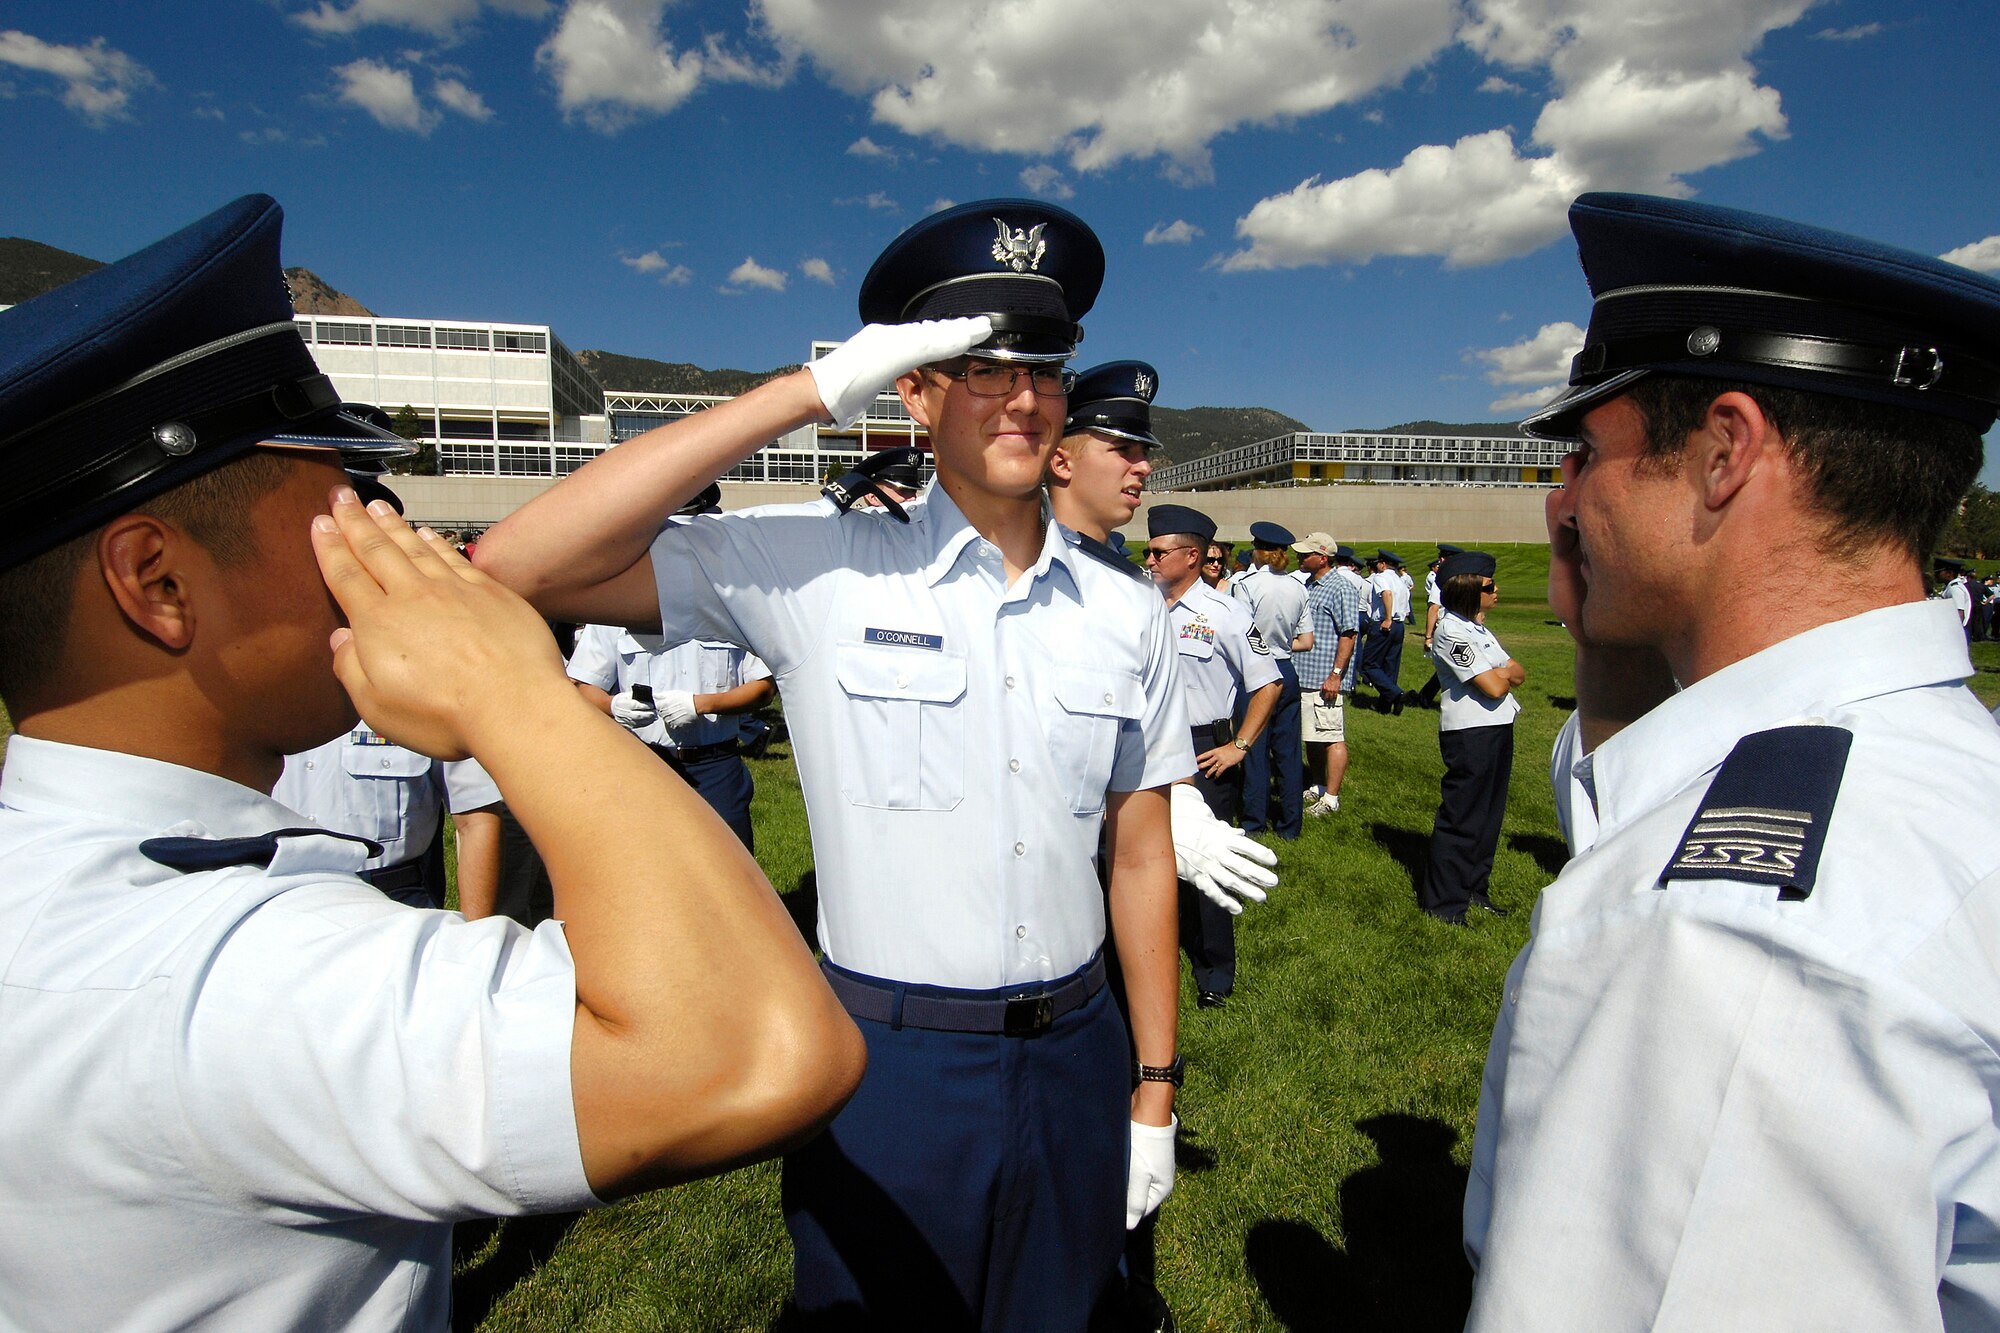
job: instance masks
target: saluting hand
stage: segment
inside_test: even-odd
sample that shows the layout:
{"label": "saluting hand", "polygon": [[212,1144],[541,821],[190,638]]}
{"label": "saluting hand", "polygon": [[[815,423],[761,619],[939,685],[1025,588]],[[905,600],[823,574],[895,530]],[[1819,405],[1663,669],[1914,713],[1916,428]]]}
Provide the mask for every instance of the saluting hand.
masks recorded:
{"label": "saluting hand", "polygon": [[395,742],[435,758],[461,760],[477,750],[482,728],[528,726],[546,702],[573,703],[575,697],[553,638],[542,619],[524,600],[472,566],[458,551],[428,530],[413,532],[386,502],[362,507],[352,489],[342,485],[331,492],[331,514],[314,519],[311,537],[322,575],[349,622],[331,636],[335,674],[371,728]]}
{"label": "saluting hand", "polygon": [[981,316],[890,325],[868,324],[840,346],[807,366],[834,426],[844,428],[859,418],[880,392],[904,374],[923,365],[960,356],[992,334],[992,319]]}

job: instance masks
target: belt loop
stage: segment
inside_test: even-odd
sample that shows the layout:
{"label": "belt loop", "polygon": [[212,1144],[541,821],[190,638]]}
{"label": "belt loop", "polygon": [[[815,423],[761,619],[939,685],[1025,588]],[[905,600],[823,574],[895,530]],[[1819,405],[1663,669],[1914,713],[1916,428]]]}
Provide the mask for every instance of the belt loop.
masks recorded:
{"label": "belt loop", "polygon": [[895,983],[892,989],[892,1000],[890,1016],[890,1026],[892,1030],[899,1031],[903,1028],[903,1012],[906,987],[901,983]]}

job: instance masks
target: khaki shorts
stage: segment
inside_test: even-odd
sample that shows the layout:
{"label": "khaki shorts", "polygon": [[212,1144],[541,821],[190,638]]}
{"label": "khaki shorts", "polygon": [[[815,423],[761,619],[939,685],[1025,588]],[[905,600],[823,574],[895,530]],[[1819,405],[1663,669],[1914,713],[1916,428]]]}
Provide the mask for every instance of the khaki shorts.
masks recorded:
{"label": "khaki shorts", "polygon": [[1344,742],[1344,696],[1338,696],[1330,702],[1316,689],[1304,695],[1302,723],[1303,741],[1308,744],[1330,744]]}

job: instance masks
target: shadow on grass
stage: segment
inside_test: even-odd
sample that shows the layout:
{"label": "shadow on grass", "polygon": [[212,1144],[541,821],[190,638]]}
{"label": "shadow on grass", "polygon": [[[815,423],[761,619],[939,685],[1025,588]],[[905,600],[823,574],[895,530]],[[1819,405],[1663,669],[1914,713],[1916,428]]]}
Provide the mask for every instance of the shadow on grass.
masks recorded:
{"label": "shadow on grass", "polygon": [[1554,694],[1547,695],[1548,701],[1552,707],[1565,712],[1572,712],[1576,710],[1577,700],[1575,696]]}
{"label": "shadow on grass", "polygon": [[778,896],[809,947],[817,947],[817,891],[815,870],[808,870],[801,875],[793,889]]}
{"label": "shadow on grass", "polygon": [[1271,1311],[1289,1333],[1444,1333],[1462,1328],[1470,1303],[1471,1273],[1461,1246],[1461,1212],[1467,1171],[1450,1158],[1457,1131],[1434,1119],[1391,1113],[1356,1122],[1377,1144],[1380,1163],[1356,1171],[1341,1183],[1338,1194],[1344,1250],[1307,1222],[1274,1218],[1258,1222],[1250,1229],[1245,1246],[1246,1265]]}
{"label": "shadow on grass", "polygon": [[1370,825],[1370,836],[1407,872],[1412,886],[1422,883],[1428,862],[1430,838],[1428,834],[1376,821]]}
{"label": "shadow on grass", "polygon": [[1561,840],[1544,834],[1514,833],[1507,836],[1507,844],[1511,849],[1529,855],[1541,870],[1551,875],[1559,874],[1569,859],[1568,846]]}
{"label": "shadow on grass", "polygon": [[454,1259],[459,1262],[488,1251],[475,1265],[453,1276],[451,1328],[457,1333],[478,1328],[499,1301],[546,1262],[581,1214],[569,1212],[503,1219],[489,1218],[459,1223],[453,1230]]}

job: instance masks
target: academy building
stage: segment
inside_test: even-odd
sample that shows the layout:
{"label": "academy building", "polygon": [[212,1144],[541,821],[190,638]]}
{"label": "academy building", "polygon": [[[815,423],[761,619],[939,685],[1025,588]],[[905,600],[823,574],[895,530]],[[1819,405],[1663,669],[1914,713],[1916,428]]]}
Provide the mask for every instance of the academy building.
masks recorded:
{"label": "academy building", "polygon": [[1256,486],[1290,487],[1320,483],[1386,483],[1421,486],[1550,487],[1560,483],[1560,462],[1568,445],[1521,436],[1293,432],[1156,470],[1146,484],[1149,491],[1219,490]]}

